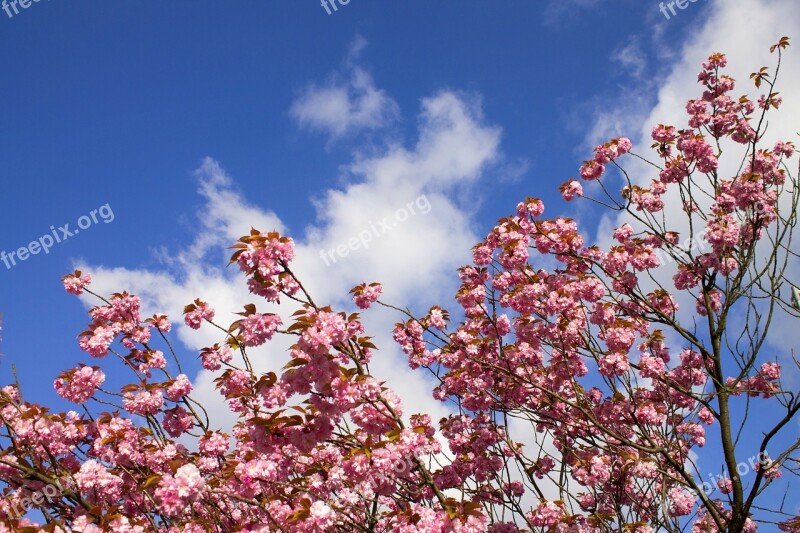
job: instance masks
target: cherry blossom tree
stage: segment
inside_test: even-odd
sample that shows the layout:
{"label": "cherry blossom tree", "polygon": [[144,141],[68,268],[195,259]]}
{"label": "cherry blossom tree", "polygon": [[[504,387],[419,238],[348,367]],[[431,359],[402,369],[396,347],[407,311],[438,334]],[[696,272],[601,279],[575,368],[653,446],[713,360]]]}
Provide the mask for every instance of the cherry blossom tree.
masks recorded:
{"label": "cherry blossom tree", "polygon": [[[375,348],[356,313],[347,314],[316,302],[292,270],[293,240],[277,233],[254,230],[235,244],[231,262],[245,273],[250,291],[270,304],[298,310],[289,316],[261,312],[250,302],[231,325],[219,323],[212,308],[200,298],[185,307],[185,325],[219,332],[219,342],[201,350],[198,356],[236,420],[230,435],[220,430],[192,395],[192,385],[168,336],[172,327],[167,315],[143,316],[139,298],[126,292],[105,296],[91,291],[91,276],[77,271],[62,280],[68,293],[99,298],[78,345],[104,366],[79,365],[60,374],[53,385],[58,394],[81,408],[63,414],[24,400],[18,383],[1,389],[0,531],[112,531],[455,532],[755,531],[760,523],[800,532],[800,518],[774,494],[798,475],[797,417],[800,399],[781,379],[781,362],[794,364],[791,347],[776,355],[769,347],[770,325],[781,316],[800,317],[790,300],[797,245],[791,244],[800,194],[791,141],[766,142],[768,117],[782,106],[776,83],[788,38],[772,46],[777,66],[752,74],[760,98],[733,98],[734,80],[724,74],[726,56],[714,53],[700,72],[701,97],[687,102],[688,126],[657,125],[653,130],[652,160],[634,152],[630,140],[621,137],[599,146],[579,170],[582,181],[570,180],[560,188],[564,199],[595,202],[618,223],[609,245],[589,244],[573,219],[543,219],[544,203],[530,197],[474,247],[473,265],[461,267],[457,314],[437,305],[421,316],[380,301],[381,284],[362,284],[351,291],[359,309],[383,304],[402,316],[393,333],[412,367],[431,374],[433,396],[453,408],[443,421],[404,411],[399,398],[369,367]],[[293,339],[282,372],[256,373],[247,350],[269,343],[278,335]],[[118,391],[103,387],[113,358],[135,378]],[[713,486],[704,480],[697,463],[714,453],[721,468]],[[629,176],[624,160],[655,176],[647,186]],[[756,456],[747,477],[739,466]]]}

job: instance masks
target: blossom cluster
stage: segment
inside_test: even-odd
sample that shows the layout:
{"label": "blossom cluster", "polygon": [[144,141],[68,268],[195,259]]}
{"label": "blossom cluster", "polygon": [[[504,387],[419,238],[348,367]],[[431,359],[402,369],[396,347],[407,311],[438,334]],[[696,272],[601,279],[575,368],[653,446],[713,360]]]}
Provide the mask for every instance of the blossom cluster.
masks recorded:
{"label": "blossom cluster", "polygon": [[[757,530],[732,451],[715,485],[726,499],[713,499],[685,465],[718,434],[725,438],[731,401],[781,401],[796,411],[796,399],[782,391],[780,364],[759,359],[756,340],[737,366],[721,350],[726,320],[744,290],[743,275],[753,263],[755,246],[782,222],[779,199],[790,176],[786,163],[796,151],[788,141],[761,148],[759,116],[782,105],[764,71],[753,76],[771,90],[756,101],[730,97],[736,82],[722,73],[727,58],[715,53],[700,72],[701,96],[687,104],[688,129],[658,124],[651,133],[660,169],[648,188],[628,183],[613,201],[632,218],[616,227],[606,247],[588,243],[574,219],[545,219],[543,201],[526,197],[473,248],[472,261],[458,270],[457,314],[435,304],[420,318],[407,311],[392,333],[411,368],[431,370],[434,397],[452,407],[449,415],[435,422],[425,413],[406,413],[398,395],[368,369],[377,351],[359,316],[317,304],[293,271],[294,241],[277,233],[253,229],[233,246],[231,261],[245,275],[250,292],[275,312],[263,312],[250,302],[231,324],[221,324],[214,306],[198,298],[184,308],[183,325],[221,336],[196,355],[236,422],[228,433],[214,427],[205,408],[193,398],[193,383],[166,337],[173,325],[165,314],[143,318],[141,299],[125,291],[101,298],[77,344],[94,360],[116,360],[135,375],[132,381],[112,391],[100,366],[79,365],[57,375],[55,392],[85,409],[60,414],[24,400],[17,385],[0,389],[0,437],[12,444],[0,460],[0,477],[7,486],[0,504],[0,532],[47,527],[49,531],[118,532],[336,531],[497,533],[629,531],[647,533],[678,527],[696,532]],[[678,235],[657,222],[669,193],[685,196],[685,214],[701,226],[708,246],[697,253],[680,249]],[[579,171],[582,181],[601,181],[633,151],[631,140],[619,137],[597,147]],[[247,350],[272,343],[278,336],[292,339],[280,372],[257,372]],[[786,469],[784,454],[754,465],[753,500]],[[726,180],[719,174],[722,139],[743,146],[747,156],[736,176]],[[351,290],[354,306],[367,311],[383,294],[380,283],[362,283]],[[668,287],[649,284],[664,255],[675,259],[675,273]],[[62,279],[67,293],[92,294],[90,275],[76,272]],[[28,500],[45,514],[46,527],[14,512]],[[566,201],[585,196],[581,182],[572,179],[560,188]],[[694,329],[680,321],[681,292],[694,307]],[[710,205],[702,210],[690,193],[702,184]],[[797,518],[779,524],[783,531],[800,531]],[[668,344],[664,328],[678,335],[681,345]],[[58,493],[43,499],[31,497],[57,485]],[[550,257],[556,268],[539,267],[541,255]],[[290,318],[280,302],[296,303]],[[513,420],[530,426],[521,437]],[[696,333],[707,322],[707,339]]]}

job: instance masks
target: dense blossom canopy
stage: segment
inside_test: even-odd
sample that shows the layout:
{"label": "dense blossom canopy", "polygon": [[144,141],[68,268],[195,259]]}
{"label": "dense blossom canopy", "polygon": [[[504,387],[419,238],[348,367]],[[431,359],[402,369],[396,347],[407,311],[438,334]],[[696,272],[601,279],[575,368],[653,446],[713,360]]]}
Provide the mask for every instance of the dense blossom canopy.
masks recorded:
{"label": "dense blossom canopy", "polygon": [[[420,318],[407,313],[392,332],[412,368],[431,370],[434,397],[451,405],[451,415],[437,422],[425,414],[405,413],[398,395],[368,369],[375,348],[358,317],[317,304],[292,271],[293,240],[274,232],[254,231],[237,241],[231,261],[246,275],[249,291],[270,303],[300,307],[291,317],[261,311],[248,303],[233,324],[219,324],[210,305],[199,298],[186,306],[183,319],[188,328],[218,328],[220,341],[199,351],[201,367],[216,374],[215,386],[237,420],[230,435],[219,431],[192,395],[192,386],[167,338],[172,326],[165,315],[143,316],[139,297],[123,292],[100,298],[78,343],[87,354],[104,362],[113,356],[137,378],[117,392],[103,389],[109,367],[81,365],[61,373],[53,384],[60,397],[87,408],[60,414],[22,399],[17,384],[0,392],[2,430],[0,531],[171,532],[285,531],[462,532],[755,531],[759,522],[778,524],[785,531],[800,531],[800,520],[759,496],[785,473],[796,473],[798,442],[774,451],[776,436],[790,431],[800,400],[781,385],[781,365],[762,349],[772,312],[797,313],[782,298],[799,185],[788,165],[795,152],[791,142],[763,145],[763,118],[782,104],[774,85],[786,39],[775,45],[779,63],[773,77],[763,68],[752,79],[767,91],[755,101],[731,96],[736,82],[724,74],[725,55],[712,54],[699,76],[703,94],[687,103],[688,128],[660,124],[651,131],[656,161],[645,167],[657,175],[647,187],[630,179],[619,162],[633,154],[631,141],[620,137],[598,147],[579,171],[585,186],[573,178],[560,187],[565,200],[596,201],[622,216],[608,246],[588,243],[573,219],[543,219],[544,203],[527,197],[474,248],[473,264],[459,269],[458,314],[436,305]],[[753,474],[746,482],[736,467],[744,459],[735,446],[744,423],[734,403],[767,402],[780,414],[761,442]],[[270,342],[277,334],[294,339],[281,373],[254,373],[247,350]],[[726,472],[709,490],[692,465],[712,439]],[[374,282],[353,288],[353,303],[366,312],[380,301],[382,287]],[[77,271],[62,280],[70,294],[91,293],[91,276]],[[723,148],[742,163],[734,176],[719,175]],[[620,177],[624,182],[620,197],[589,198]],[[733,312],[751,315],[745,333],[729,331]],[[701,231],[700,250],[681,244]],[[693,321],[682,320],[681,303],[689,302]],[[663,212],[677,201],[684,211]]]}

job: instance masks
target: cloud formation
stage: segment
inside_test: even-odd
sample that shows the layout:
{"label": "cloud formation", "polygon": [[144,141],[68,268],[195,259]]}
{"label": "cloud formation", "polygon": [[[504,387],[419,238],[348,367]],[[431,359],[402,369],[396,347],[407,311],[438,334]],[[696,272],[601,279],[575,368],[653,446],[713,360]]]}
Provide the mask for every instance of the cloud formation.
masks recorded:
{"label": "cloud formation", "polygon": [[366,41],[359,37],[352,44],[345,65],[345,73],[333,73],[325,84],[309,84],[295,100],[290,109],[290,115],[300,127],[327,135],[331,141],[356,133],[362,130],[378,130],[393,124],[399,117],[399,106],[384,90],[377,88],[371,75],[355,62],[366,45]]}
{"label": "cloud formation", "polygon": [[[296,257],[293,268],[317,302],[353,310],[348,290],[362,281],[385,283],[384,299],[423,313],[430,306],[452,296],[458,285],[455,269],[469,260],[469,249],[479,239],[471,230],[473,208],[459,200],[500,158],[500,129],[487,124],[475,100],[446,90],[423,99],[418,118],[418,140],[411,146],[392,145],[370,158],[355,156],[351,165],[344,170],[343,187],[326,191],[314,200],[317,217],[302,233],[291,235],[296,240]],[[255,302],[261,311],[279,312],[287,324],[294,309],[291,303],[274,309],[247,292],[242,276],[219,260],[226,248],[253,226],[261,230],[284,229],[284,224],[268,207],[253,204],[215,160],[205,159],[196,174],[203,203],[198,234],[190,245],[173,256],[178,258],[157,269],[139,270],[82,264],[77,267],[94,274],[94,287],[103,294],[124,289],[141,296],[146,310],[168,313],[175,324],[176,334],[188,351],[182,355],[194,359],[201,348],[222,340],[214,329],[191,330],[182,324],[182,307],[199,296],[216,309],[218,321],[226,327],[244,303]],[[374,308],[362,318],[380,350],[371,364],[373,373],[397,390],[406,405],[406,413],[427,412],[435,418],[446,415],[446,407],[431,398],[431,385],[423,373],[410,371],[404,357],[391,338],[393,323],[403,318],[396,313]],[[327,265],[320,253],[346,242],[377,221],[394,220],[398,213],[423,196],[429,205],[371,241],[368,248],[357,249]],[[226,427],[232,420],[213,386],[213,373],[202,371],[194,377],[195,398],[208,407],[213,420]],[[277,371],[286,362],[291,339],[277,339],[249,354],[258,372]],[[356,123],[377,124],[382,120],[382,106],[362,106]],[[384,94],[373,87],[370,92]]]}

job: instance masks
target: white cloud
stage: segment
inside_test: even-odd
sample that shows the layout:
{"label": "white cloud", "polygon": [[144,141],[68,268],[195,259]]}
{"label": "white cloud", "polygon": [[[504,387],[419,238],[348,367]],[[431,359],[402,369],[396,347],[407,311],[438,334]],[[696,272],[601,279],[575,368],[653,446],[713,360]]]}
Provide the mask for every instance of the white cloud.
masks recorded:
{"label": "white cloud", "polygon": [[[476,181],[488,165],[499,158],[499,131],[482,123],[480,112],[452,93],[444,92],[422,100],[419,140],[412,149],[392,145],[383,155],[355,161],[347,170],[348,185],[343,190],[330,190],[317,201],[318,222],[309,227],[297,255],[303,258],[304,277],[312,280],[323,280],[326,287],[351,286],[365,280],[390,280],[385,290],[410,297],[436,294],[442,272],[453,273],[477,238],[470,230],[469,206],[458,203],[459,192]],[[332,250],[365,231],[377,226],[382,219],[393,227],[369,243],[367,249],[360,247],[327,266],[320,252]],[[424,200],[414,205],[415,214],[403,222],[397,221],[398,211],[410,211],[408,204],[422,197],[428,200],[430,212],[424,215]]]}
{"label": "white cloud", "polygon": [[281,232],[285,229],[281,221],[274,213],[265,211],[261,208],[254,206],[235,190],[233,181],[215,160],[207,157],[195,173],[199,183],[199,193],[204,199],[206,203],[200,222],[204,231],[198,237],[190,251],[189,256],[184,256],[183,260],[199,260],[214,247],[226,246],[249,232],[251,227],[257,227],[265,231],[273,230]]}
{"label": "white cloud", "polygon": [[[486,124],[476,103],[447,91],[422,100],[419,118],[419,141],[412,147],[392,146],[372,158],[357,158],[346,171],[344,188],[324,192],[315,201],[318,219],[301,234],[295,234],[296,256],[293,267],[317,302],[352,308],[348,290],[363,281],[384,283],[386,300],[424,312],[427,307],[453,295],[459,282],[454,270],[469,260],[469,249],[479,238],[471,232],[471,207],[457,200],[499,159],[500,130]],[[200,194],[204,198],[198,234],[194,242],[175,254],[176,259],[158,269],[136,270],[82,264],[78,267],[94,274],[94,288],[104,294],[124,289],[141,296],[148,312],[166,312],[172,317],[178,337],[189,350],[181,356],[195,359],[200,348],[223,340],[214,329],[190,330],[182,324],[182,307],[199,296],[216,308],[218,322],[226,327],[246,302],[256,302],[260,310],[273,310],[247,291],[242,276],[233,268],[226,270],[219,255],[252,226],[264,231],[284,228],[275,213],[248,203],[216,161],[206,159],[197,173]],[[396,313],[376,308],[364,314],[365,324],[379,347],[371,366],[372,372],[396,390],[404,400],[406,413],[427,412],[437,419],[447,414],[445,406],[431,399],[432,386],[422,372],[413,372],[391,338],[393,323],[403,318]],[[232,419],[213,387],[213,373],[202,371],[195,378],[195,397],[211,411],[213,421],[226,427]],[[384,219],[397,225],[373,238],[368,248],[351,251],[327,265],[319,252],[335,248]],[[286,361],[291,339],[280,339],[250,353],[257,371],[277,371]],[[288,321],[294,306],[285,303],[278,312]],[[415,213],[398,223],[398,210],[410,211],[412,205]]]}
{"label": "white cloud", "polygon": [[382,90],[376,87],[371,75],[355,62],[365,47],[366,41],[359,37],[351,45],[343,74],[333,74],[323,86],[312,84],[305,88],[293,103],[290,110],[290,114],[300,127],[326,134],[333,140],[364,130],[378,130],[392,124],[399,117],[399,108],[396,102]]}
{"label": "white cloud", "polygon": [[631,74],[635,78],[639,79],[647,66],[647,59],[641,45],[640,39],[636,37],[631,37],[626,45],[616,48],[612,54],[612,60],[619,64],[623,69]]}

